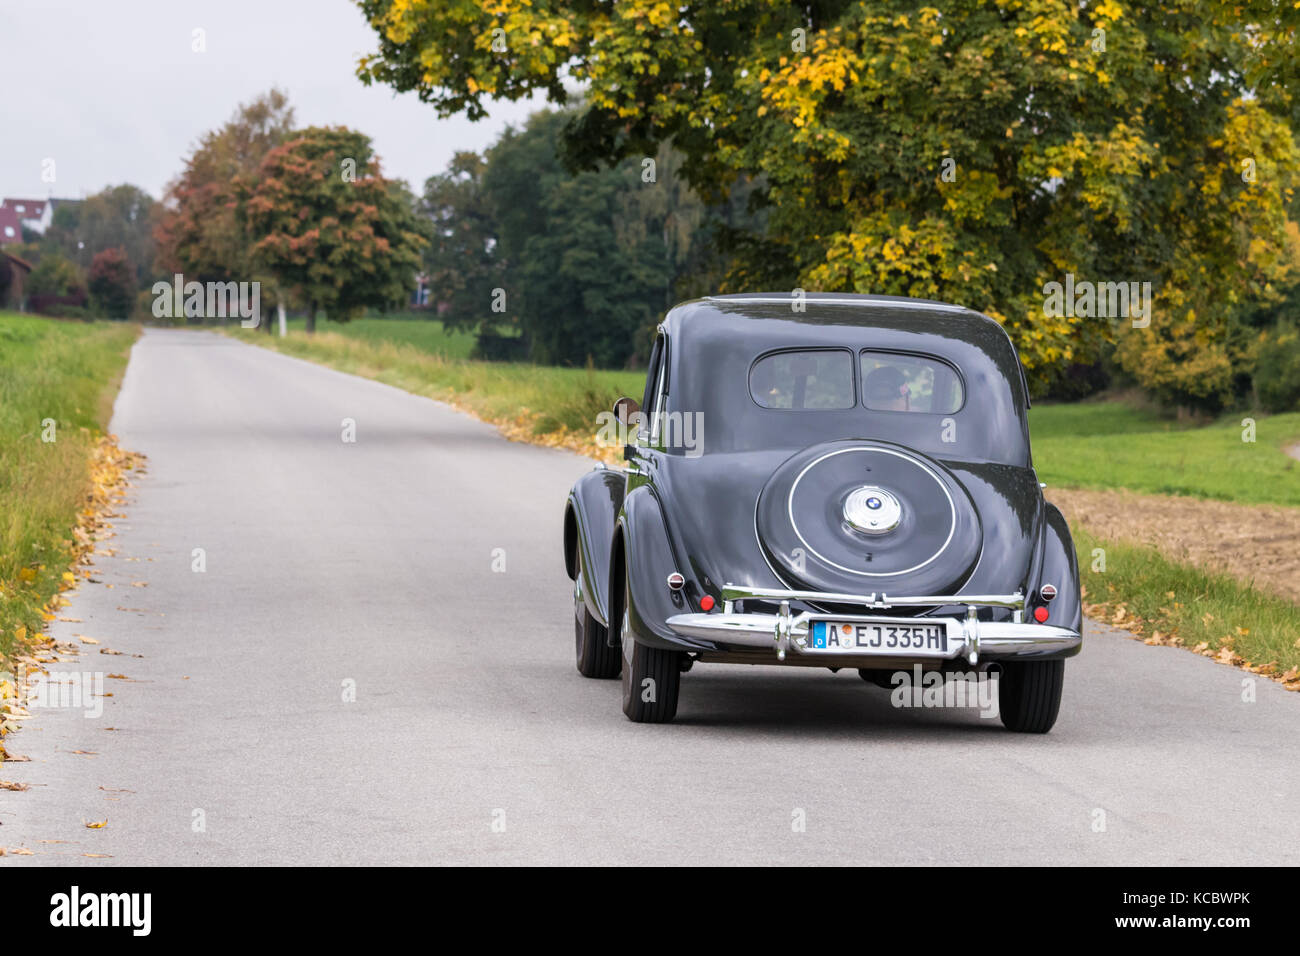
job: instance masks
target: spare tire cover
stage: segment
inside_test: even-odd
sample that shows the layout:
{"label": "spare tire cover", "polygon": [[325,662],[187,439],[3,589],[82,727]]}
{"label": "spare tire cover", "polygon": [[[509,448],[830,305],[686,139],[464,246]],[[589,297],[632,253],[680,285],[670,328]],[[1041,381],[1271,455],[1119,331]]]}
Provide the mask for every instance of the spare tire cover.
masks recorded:
{"label": "spare tire cover", "polygon": [[901,446],[860,440],[825,443],[801,451],[782,464],[765,484],[757,503],[756,528],[761,545],[776,570],[799,589],[904,595],[950,594],[956,592],[972,572],[981,551],[981,530],[976,509],[962,485],[938,463]]}

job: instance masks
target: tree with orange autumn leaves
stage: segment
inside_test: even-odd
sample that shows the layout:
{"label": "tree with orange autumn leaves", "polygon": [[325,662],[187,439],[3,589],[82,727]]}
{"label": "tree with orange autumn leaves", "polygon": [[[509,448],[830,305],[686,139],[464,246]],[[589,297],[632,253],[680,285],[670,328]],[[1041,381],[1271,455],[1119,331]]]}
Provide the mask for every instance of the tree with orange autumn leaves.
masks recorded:
{"label": "tree with orange autumn leaves", "polygon": [[156,231],[161,267],[196,281],[260,281],[267,288],[263,301],[287,301],[308,308],[308,330],[314,330],[317,309],[325,309],[331,318],[343,320],[365,306],[385,307],[403,301],[413,284],[428,227],[415,216],[414,201],[402,184],[384,178],[367,136],[345,128],[293,130],[293,112],[284,93],[274,90],[239,108],[228,124],[205,135],[168,191],[165,213]]}
{"label": "tree with orange autumn leaves", "polygon": [[367,306],[384,307],[401,303],[409,293],[420,265],[420,250],[428,243],[429,223],[416,215],[414,199],[402,183],[384,178],[367,136],[349,129],[309,127],[266,154],[255,181],[241,186],[240,200],[253,241],[252,258],[274,276],[279,286],[307,305],[307,329],[314,332],[317,309],[324,309],[331,319],[345,320]]}
{"label": "tree with orange autumn leaves", "polygon": [[228,122],[204,135],[188,158],[180,175],[170,184],[164,199],[165,212],[155,231],[159,271],[169,274],[178,272],[195,281],[252,281],[258,278],[250,253],[250,242],[238,204],[237,183],[254,177],[267,153],[287,139],[293,131],[293,111],[284,92],[275,88],[245,104],[241,104]]}

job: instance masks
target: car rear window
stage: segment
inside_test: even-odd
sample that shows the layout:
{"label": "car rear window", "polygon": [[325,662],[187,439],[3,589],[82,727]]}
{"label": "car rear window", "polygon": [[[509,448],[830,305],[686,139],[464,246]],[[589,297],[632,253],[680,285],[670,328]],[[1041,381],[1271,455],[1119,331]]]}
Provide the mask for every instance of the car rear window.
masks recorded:
{"label": "car rear window", "polygon": [[776,352],[762,357],[752,367],[750,375],[750,390],[754,401],[764,408],[799,410],[828,409],[850,409],[856,405],[851,352],[832,348]]}
{"label": "car rear window", "polygon": [[865,350],[860,353],[863,405],[872,410],[950,414],[960,410],[964,397],[961,379],[955,368],[942,360],[916,355]]}

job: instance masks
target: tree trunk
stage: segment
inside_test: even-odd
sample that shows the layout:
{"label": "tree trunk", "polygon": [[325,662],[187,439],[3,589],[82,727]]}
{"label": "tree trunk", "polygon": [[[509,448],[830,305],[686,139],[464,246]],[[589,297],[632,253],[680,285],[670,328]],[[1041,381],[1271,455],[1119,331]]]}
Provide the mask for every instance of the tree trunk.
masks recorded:
{"label": "tree trunk", "polygon": [[306,320],[306,333],[313,334],[315,330],[316,306],[314,302],[309,302]]}

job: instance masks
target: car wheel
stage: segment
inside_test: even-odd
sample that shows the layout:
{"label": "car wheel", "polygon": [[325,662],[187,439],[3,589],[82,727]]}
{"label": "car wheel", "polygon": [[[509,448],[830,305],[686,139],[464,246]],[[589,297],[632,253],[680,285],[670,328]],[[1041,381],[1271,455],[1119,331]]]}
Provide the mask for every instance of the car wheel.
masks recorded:
{"label": "car wheel", "polygon": [[621,628],[622,690],[623,712],[633,722],[660,723],[670,722],[675,716],[679,692],[681,669],[681,653],[654,648],[637,642],[631,631],[628,610],[630,602],[627,587],[625,582]]}
{"label": "car wheel", "polygon": [[1002,722],[1009,730],[1028,733],[1047,733],[1057,720],[1063,686],[1064,660],[1044,661],[1010,662],[1003,664],[999,681],[999,709]]}
{"label": "car wheel", "polygon": [[618,648],[609,647],[606,638],[606,630],[592,615],[584,599],[581,554],[576,559],[576,575],[574,584],[575,618],[575,644],[577,669],[584,677],[602,679],[618,676],[621,664]]}

